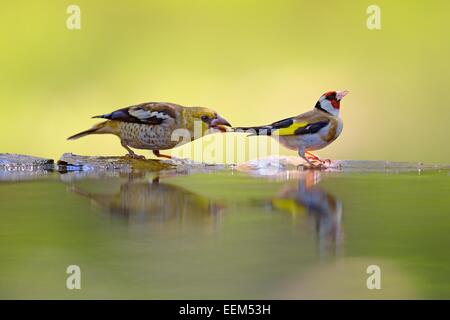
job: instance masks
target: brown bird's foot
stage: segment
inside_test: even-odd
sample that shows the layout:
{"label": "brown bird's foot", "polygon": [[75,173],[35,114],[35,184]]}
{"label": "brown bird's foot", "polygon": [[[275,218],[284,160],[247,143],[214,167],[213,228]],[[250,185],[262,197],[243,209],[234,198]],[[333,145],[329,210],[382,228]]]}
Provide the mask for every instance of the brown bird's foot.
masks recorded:
{"label": "brown bird's foot", "polygon": [[172,159],[172,156],[168,155],[160,154],[159,150],[153,150],[153,154],[158,157],[164,157],[162,158]]}
{"label": "brown bird's foot", "polygon": [[152,184],[159,184],[160,180],[160,176],[159,175],[155,177],[152,179]]}
{"label": "brown bird's foot", "polygon": [[133,159],[139,159],[144,160],[146,159],[145,156],[136,154],[134,153],[129,153],[125,155],[126,158]]}
{"label": "brown bird's foot", "polygon": [[128,154],[124,156],[131,159],[144,159],[145,161],[145,156],[139,155],[136,154],[127,144],[124,140],[121,140],[121,144],[128,152]]}

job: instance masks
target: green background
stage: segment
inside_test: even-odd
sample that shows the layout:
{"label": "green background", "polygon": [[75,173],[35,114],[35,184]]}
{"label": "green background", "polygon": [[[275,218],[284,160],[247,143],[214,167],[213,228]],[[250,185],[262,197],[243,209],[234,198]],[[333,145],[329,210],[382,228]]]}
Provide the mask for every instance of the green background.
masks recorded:
{"label": "green background", "polygon": [[[449,163],[448,130],[449,111],[448,96],[450,66],[449,21],[450,1],[266,1],[229,0],[225,1],[81,1],[3,1],[0,13],[0,104],[2,112],[0,119],[0,151],[56,157],[67,151],[83,154],[124,154],[115,137],[98,136],[68,143],[65,138],[94,124],[90,116],[109,112],[117,108],[146,101],[168,101],[186,105],[198,105],[212,107],[236,126],[263,124],[301,113],[311,108],[323,92],[333,89],[346,89],[351,92],[343,101],[341,109],[345,125],[341,137],[329,147],[318,153],[328,158],[401,160]],[[381,7],[381,30],[370,30],[366,27],[367,7],[375,3]],[[67,6],[76,3],[81,9],[81,30],[66,29]],[[283,153],[290,154],[294,152],[283,149]]]}

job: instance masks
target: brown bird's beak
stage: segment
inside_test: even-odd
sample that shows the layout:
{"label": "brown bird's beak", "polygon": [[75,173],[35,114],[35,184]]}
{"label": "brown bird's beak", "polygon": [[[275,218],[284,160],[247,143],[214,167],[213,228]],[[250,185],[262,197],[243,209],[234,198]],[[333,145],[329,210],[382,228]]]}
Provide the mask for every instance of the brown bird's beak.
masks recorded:
{"label": "brown bird's beak", "polygon": [[213,119],[212,120],[210,124],[210,127],[220,130],[222,132],[226,132],[227,130],[226,126],[227,127],[231,127],[231,124],[225,119],[218,115]]}

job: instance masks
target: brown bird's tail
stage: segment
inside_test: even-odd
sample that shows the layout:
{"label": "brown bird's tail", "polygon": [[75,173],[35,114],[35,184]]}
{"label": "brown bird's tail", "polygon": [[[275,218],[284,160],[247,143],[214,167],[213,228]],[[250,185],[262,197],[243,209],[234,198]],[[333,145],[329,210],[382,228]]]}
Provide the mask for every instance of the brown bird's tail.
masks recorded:
{"label": "brown bird's tail", "polygon": [[69,140],[74,140],[88,135],[95,134],[101,134],[110,133],[114,134],[114,126],[113,126],[111,121],[104,121],[106,122],[99,123],[95,125],[90,129],[81,132],[71,136],[66,139]]}

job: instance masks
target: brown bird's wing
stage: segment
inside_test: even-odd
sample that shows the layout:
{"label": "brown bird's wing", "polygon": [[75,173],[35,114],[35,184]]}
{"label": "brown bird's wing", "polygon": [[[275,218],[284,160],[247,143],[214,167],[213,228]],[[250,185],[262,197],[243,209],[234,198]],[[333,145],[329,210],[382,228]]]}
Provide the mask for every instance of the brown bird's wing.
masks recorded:
{"label": "brown bird's wing", "polygon": [[171,119],[176,120],[178,112],[183,108],[178,105],[170,103],[149,102],[120,109],[108,114],[92,117],[95,118],[102,118],[119,121],[137,123],[145,124],[156,125],[160,124],[167,120]]}

